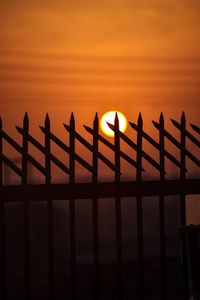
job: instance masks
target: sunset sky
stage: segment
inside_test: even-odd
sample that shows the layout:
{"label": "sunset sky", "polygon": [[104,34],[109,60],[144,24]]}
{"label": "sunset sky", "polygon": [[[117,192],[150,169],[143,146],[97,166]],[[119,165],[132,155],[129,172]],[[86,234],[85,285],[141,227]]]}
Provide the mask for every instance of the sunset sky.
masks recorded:
{"label": "sunset sky", "polygon": [[0,2],[0,101],[2,118],[9,122],[14,120],[19,121],[26,110],[30,112],[33,120],[41,120],[48,111],[53,118],[60,117],[63,121],[73,110],[82,124],[87,122],[97,110],[100,115],[108,110],[120,110],[132,121],[141,110],[145,117],[152,119],[158,118],[161,111],[170,117],[179,116],[184,109],[189,116],[190,120],[199,121],[200,79],[200,20],[199,16],[200,8],[200,0],[171,0],[167,1],[153,0],[125,0],[95,1],[89,0],[25,1],[7,0]]}

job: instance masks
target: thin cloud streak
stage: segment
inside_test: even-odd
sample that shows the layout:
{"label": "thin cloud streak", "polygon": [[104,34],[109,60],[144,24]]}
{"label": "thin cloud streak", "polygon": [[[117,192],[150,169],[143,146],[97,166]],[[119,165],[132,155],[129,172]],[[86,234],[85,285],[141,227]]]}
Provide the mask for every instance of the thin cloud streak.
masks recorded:
{"label": "thin cloud streak", "polygon": [[97,79],[89,78],[91,79],[85,78],[79,78],[75,77],[75,78],[70,77],[66,78],[59,78],[55,77],[51,78],[47,76],[38,76],[34,77],[34,76],[29,77],[26,75],[19,75],[15,76],[13,75],[0,75],[0,79],[1,83],[6,82],[13,82],[17,83],[20,82],[24,84],[48,84],[70,86],[76,86],[76,88],[79,86],[102,86],[102,87],[106,86],[127,87],[147,87],[151,86],[160,87],[200,87],[200,80],[178,80],[180,79],[175,80],[163,79],[159,78],[155,80],[149,79],[140,80],[136,79],[132,80],[124,79],[108,79],[110,78],[104,79],[101,78]]}
{"label": "thin cloud streak", "polygon": [[132,66],[128,68],[120,68],[116,65],[115,68],[111,68],[100,66],[95,66],[87,67],[83,66],[75,67],[63,67],[40,65],[36,65],[34,64],[30,65],[22,64],[18,64],[0,63],[0,72],[16,72],[44,74],[61,75],[65,74],[66,75],[80,76],[84,75],[89,76],[117,76],[121,77],[134,76],[132,77],[139,76],[168,76],[172,77],[179,76],[181,77],[200,76],[200,70],[196,67],[194,68],[182,67],[178,69],[171,68],[171,69],[162,68],[160,69],[152,69],[148,68],[145,69],[140,67]]}
{"label": "thin cloud streak", "polygon": [[157,57],[151,56],[119,56],[89,55],[67,54],[57,53],[59,54],[53,53],[47,53],[27,51],[9,50],[4,50],[0,49],[0,56],[10,56],[16,58],[21,57],[26,58],[35,58],[47,60],[59,60],[69,62],[82,62],[87,61],[95,63],[101,62],[114,63],[129,63],[162,64],[200,64],[200,57],[196,56],[197,57],[184,57],[176,56],[178,57],[156,56]]}

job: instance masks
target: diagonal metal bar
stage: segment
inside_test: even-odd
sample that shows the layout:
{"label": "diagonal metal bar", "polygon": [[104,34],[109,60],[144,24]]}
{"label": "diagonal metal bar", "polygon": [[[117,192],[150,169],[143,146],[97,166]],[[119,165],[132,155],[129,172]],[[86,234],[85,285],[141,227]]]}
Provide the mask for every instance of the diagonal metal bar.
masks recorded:
{"label": "diagonal metal bar", "polygon": [[[82,144],[89,150],[93,153],[96,152],[96,154],[100,160],[106,164],[111,170],[115,171],[117,170],[114,164],[106,158],[103,154],[98,151],[86,140],[78,133],[75,130],[74,134],[76,139]],[[65,128],[69,133],[70,131],[70,127],[69,125],[63,124]]]}
{"label": "diagonal metal bar", "polygon": [[[193,136],[189,131],[185,129],[184,132],[187,137],[197,146],[200,147],[200,141]],[[176,121],[177,120],[171,119],[172,122],[175,127],[181,131],[181,124]]]}
{"label": "diagonal metal bar", "polygon": [[[200,161],[189,151],[184,147],[183,150],[181,145],[168,131],[164,130],[164,134],[167,139],[173,143],[178,149],[183,151],[188,158],[193,161],[196,165],[200,167]],[[155,127],[159,130],[160,130],[160,126],[158,122],[152,121]]]}
{"label": "diagonal metal bar", "polygon": [[[159,164],[153,159],[143,150],[142,151],[142,156],[152,165],[158,170],[164,172],[164,170],[162,170]],[[131,147],[136,151],[138,151],[138,146],[133,141],[120,131],[119,133],[121,138]],[[108,123],[108,126],[113,130],[114,130],[114,126],[112,124]]]}
{"label": "diagonal metal bar", "polygon": [[193,124],[190,124],[190,125],[194,131],[196,131],[199,135],[200,133],[200,127],[197,126]]}
{"label": "diagonal metal bar", "polygon": [[[71,149],[51,132],[49,132],[50,138],[53,141],[62,149],[67,153],[73,155],[76,160],[84,167],[89,171],[92,172],[93,170],[92,166],[89,164],[76,153],[71,153]],[[42,132],[45,133],[45,128],[41,126],[39,126]]]}
{"label": "diagonal metal bar", "polygon": [[[150,136],[145,132],[143,130],[142,133],[141,133],[144,138],[153,146],[159,151],[163,151],[164,155],[172,162],[177,166],[180,168],[182,168],[183,167],[179,161],[171,154],[165,149],[161,149],[160,145]],[[135,124],[131,122],[129,122],[130,126],[137,131],[138,131],[138,126]]]}
{"label": "diagonal metal bar", "polygon": [[[137,162],[136,162],[132,159],[126,154],[123,151],[119,150],[118,151],[120,156],[136,168],[138,168],[142,170],[143,171],[145,171],[142,167],[137,164]],[[98,135],[98,139],[105,145],[112,150],[115,151],[115,146],[107,140],[102,136],[99,133]],[[93,135],[94,133],[93,129],[89,127],[84,125],[84,127],[86,130],[88,132]]]}
{"label": "diagonal metal bar", "polygon": [[[3,138],[21,154],[23,155],[24,153],[24,149],[7,134],[6,132],[2,131],[2,134]],[[27,160],[37,169],[43,174],[45,175],[46,173],[45,167],[44,169],[43,166],[34,159],[31,155],[26,153]]]}
{"label": "diagonal metal bar", "polygon": [[[58,159],[51,153],[50,152],[50,157],[51,161],[55,163],[62,171],[68,174],[69,174],[69,168],[68,168]],[[32,144],[39,150],[44,154],[45,154],[45,147],[40,143],[33,137],[29,134],[28,137],[29,142]],[[16,127],[17,131],[21,134],[23,135],[23,129],[17,126]]]}
{"label": "diagonal metal bar", "polygon": [[2,154],[0,154],[0,157],[5,164],[12,169],[15,173],[21,177],[23,176],[23,172],[8,158],[4,155]]}

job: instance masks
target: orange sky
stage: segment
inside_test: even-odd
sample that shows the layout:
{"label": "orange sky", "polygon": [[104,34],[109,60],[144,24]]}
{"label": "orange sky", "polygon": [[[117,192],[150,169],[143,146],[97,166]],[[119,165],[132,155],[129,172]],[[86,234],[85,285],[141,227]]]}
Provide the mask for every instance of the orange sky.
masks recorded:
{"label": "orange sky", "polygon": [[93,1],[89,0],[49,1],[18,1],[8,0],[0,2],[0,95],[1,115],[8,121],[21,120],[22,114],[26,111],[30,112],[33,119],[41,120],[48,110],[54,119],[58,117],[63,120],[73,110],[82,124],[87,122],[97,110],[100,114],[111,109],[121,110],[131,120],[141,110],[146,118],[158,118],[160,111],[164,111],[166,115],[171,117],[178,116],[184,110],[194,122],[199,120],[200,78],[200,23],[199,19],[200,1],[195,0],[185,1],[131,0]]}

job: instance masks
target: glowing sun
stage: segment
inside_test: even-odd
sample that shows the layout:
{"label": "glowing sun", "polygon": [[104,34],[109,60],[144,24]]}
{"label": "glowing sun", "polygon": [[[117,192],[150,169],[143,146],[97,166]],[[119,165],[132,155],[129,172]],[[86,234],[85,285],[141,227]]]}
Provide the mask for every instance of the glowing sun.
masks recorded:
{"label": "glowing sun", "polygon": [[113,137],[114,137],[114,131],[108,126],[107,122],[113,124],[114,126],[114,122],[116,113],[117,113],[119,121],[119,128],[121,132],[125,132],[125,131],[127,127],[127,120],[125,116],[120,112],[116,111],[107,111],[102,117],[100,121],[100,125],[102,132],[108,136]]}

